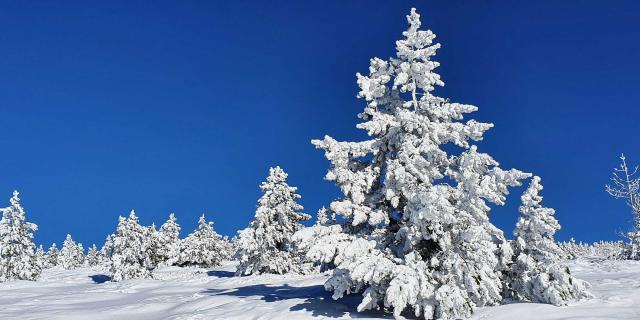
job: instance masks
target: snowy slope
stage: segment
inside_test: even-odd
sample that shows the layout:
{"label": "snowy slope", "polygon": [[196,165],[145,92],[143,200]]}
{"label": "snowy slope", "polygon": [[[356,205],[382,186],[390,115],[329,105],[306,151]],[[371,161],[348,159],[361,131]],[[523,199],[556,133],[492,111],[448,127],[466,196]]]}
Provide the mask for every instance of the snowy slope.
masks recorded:
{"label": "snowy slope", "polygon": [[[198,269],[164,268],[157,271],[155,280],[134,280],[112,283],[100,272],[89,268],[69,271],[51,269],[46,271],[39,282],[19,281],[0,284],[0,319],[239,319],[345,319],[354,318],[371,319],[386,318],[379,312],[354,313],[359,297],[348,298],[334,302],[322,286],[325,276],[282,276],[270,275],[233,278],[234,263],[228,263],[222,267],[209,271]],[[627,262],[606,261],[602,262],[574,262],[571,266],[577,276],[591,282],[596,298],[561,308],[547,305],[523,303],[481,309],[472,319],[640,319],[640,262]]]}

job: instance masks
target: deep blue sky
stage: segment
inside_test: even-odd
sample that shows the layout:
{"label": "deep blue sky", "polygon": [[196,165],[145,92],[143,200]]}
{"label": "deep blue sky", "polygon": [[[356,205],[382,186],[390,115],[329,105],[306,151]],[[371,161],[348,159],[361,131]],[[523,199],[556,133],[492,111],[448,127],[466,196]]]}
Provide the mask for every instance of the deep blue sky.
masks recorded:
{"label": "deep blue sky", "polygon": [[[516,167],[542,176],[546,204],[555,208],[563,228],[556,237],[590,241],[619,238],[617,232],[629,227],[631,216],[623,201],[612,200],[603,190],[621,151],[633,162],[639,163],[638,126],[640,99],[640,4],[636,1],[404,1],[260,1],[90,2],[0,1],[0,125],[2,129],[0,167],[0,197],[8,200],[14,187],[21,191],[28,218],[40,226],[35,239],[46,246],[62,242],[67,232],[86,245],[102,243],[106,235],[115,229],[117,218],[135,208],[144,224],[161,223],[174,210],[185,235],[193,229],[200,213],[205,212],[222,234],[232,235],[250,221],[260,192],[258,186],[272,165],[281,165],[290,175],[290,184],[298,186],[306,211],[312,214],[339,194],[337,188],[322,179],[330,163],[308,141],[329,134],[342,141],[364,137],[355,127],[363,102],[356,99],[355,72],[366,73],[370,57],[394,55],[394,44],[406,27],[405,16],[414,5],[443,45],[437,56],[446,86],[436,93],[456,101],[480,106],[474,118],[496,124],[479,146],[500,161],[504,168]],[[515,189],[511,205],[494,211],[490,218],[510,235],[517,215],[519,189]]]}

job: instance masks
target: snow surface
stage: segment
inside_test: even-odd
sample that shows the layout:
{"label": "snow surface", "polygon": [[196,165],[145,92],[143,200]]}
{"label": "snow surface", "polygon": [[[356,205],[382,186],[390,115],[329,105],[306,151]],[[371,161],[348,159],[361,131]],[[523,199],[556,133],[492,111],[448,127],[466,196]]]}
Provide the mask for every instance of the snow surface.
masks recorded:
{"label": "snow surface", "polygon": [[[109,283],[107,275],[97,269],[85,268],[74,270],[49,269],[44,271],[39,281],[14,281],[0,284],[0,319],[156,319],[348,319],[352,318],[369,319],[392,318],[379,312],[358,313],[354,311],[361,297],[349,297],[336,301],[330,300],[331,293],[324,290],[323,285],[327,275],[302,276],[298,275],[266,275],[243,277],[232,277],[237,263],[229,262],[220,267],[209,270],[193,268],[163,267],[154,272],[156,279],[130,280]],[[640,261],[580,261],[570,263],[573,273],[579,278],[589,281],[593,286],[591,291],[597,297],[587,301],[575,302],[566,307],[556,307],[549,305],[530,303],[517,303],[495,307],[490,307],[479,309],[471,319],[519,319],[640,319]]]}

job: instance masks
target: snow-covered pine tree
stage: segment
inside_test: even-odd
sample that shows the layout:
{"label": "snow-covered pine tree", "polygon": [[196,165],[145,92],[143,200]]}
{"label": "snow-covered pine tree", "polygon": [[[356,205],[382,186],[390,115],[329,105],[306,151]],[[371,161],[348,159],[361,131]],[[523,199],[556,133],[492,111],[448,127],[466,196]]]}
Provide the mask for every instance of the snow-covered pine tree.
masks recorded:
{"label": "snow-covered pine tree", "polygon": [[156,247],[154,260],[159,264],[173,265],[178,262],[180,255],[180,233],[181,229],[178,223],[174,213],[170,213],[169,217],[156,234],[155,245]]}
{"label": "snow-covered pine tree", "polygon": [[138,218],[133,209],[128,218],[120,217],[116,232],[111,239],[112,243],[110,263],[110,269],[113,281],[120,281],[128,279],[143,278],[149,278],[154,267],[148,254],[148,250],[151,240],[149,236],[148,228],[141,226]]}
{"label": "snow-covered pine tree", "polygon": [[482,140],[484,132],[494,125],[473,120],[462,122],[464,115],[478,110],[475,106],[456,103],[434,95],[434,88],[444,84],[434,69],[440,65],[431,59],[440,45],[433,43],[435,36],[431,31],[421,31],[419,16],[413,8],[408,16],[409,28],[403,34],[405,38],[396,42],[397,57],[386,60],[375,58],[371,60],[368,76],[358,74],[359,96],[368,104],[359,116],[363,121],[357,127],[367,131],[371,139],[360,142],[340,142],[328,136],[311,142],[323,151],[332,164],[325,179],[336,182],[345,196],[331,203],[329,210],[340,217],[327,226],[314,227],[301,238],[302,246],[311,247],[307,256],[323,263],[333,263],[337,267],[324,286],[337,298],[349,293],[363,292],[363,299],[357,310],[387,307],[398,316],[405,310],[423,318],[453,319],[469,317],[475,307],[496,304],[502,300],[502,273],[507,267],[510,250],[502,232],[489,222],[490,204],[501,205],[505,204],[508,187],[521,185],[521,181],[531,175],[514,169],[504,171],[490,155],[479,152],[474,142]]}
{"label": "snow-covered pine tree", "polygon": [[85,261],[85,264],[90,267],[102,265],[102,257],[95,244],[93,244],[88,251]]}
{"label": "snow-covered pine tree", "polygon": [[57,248],[56,243],[53,243],[48,250],[45,257],[46,257],[46,268],[50,268],[56,266],[57,266],[58,262],[59,252]]}
{"label": "snow-covered pine tree", "polygon": [[556,210],[542,206],[543,197],[538,194],[543,188],[540,177],[534,176],[528,188],[521,198],[522,203],[519,209],[521,215],[518,221],[514,232],[515,240],[512,242],[513,246],[514,260],[509,274],[510,292],[511,297],[518,300],[564,305],[570,300],[583,298],[591,296],[587,290],[588,284],[572,276],[568,267],[561,263],[563,252],[554,240],[555,233],[560,229],[560,225],[554,216]]}
{"label": "snow-covered pine tree", "polygon": [[239,244],[239,239],[238,235],[234,235],[229,241],[229,245],[230,251],[229,259],[237,259],[238,254],[240,249]]}
{"label": "snow-covered pine tree", "polygon": [[47,268],[47,261],[45,252],[42,245],[39,245],[36,251],[35,255],[36,259],[36,263],[37,263],[41,270]]}
{"label": "snow-covered pine tree", "polygon": [[203,213],[198,221],[198,227],[181,242],[179,265],[184,266],[197,266],[206,268],[220,265],[227,257],[228,245],[225,241],[213,228],[213,222],[207,222]]}
{"label": "snow-covered pine tree", "polygon": [[325,225],[329,224],[330,221],[327,215],[327,210],[324,206],[319,209],[317,213],[315,225]]}
{"label": "snow-covered pine tree", "polygon": [[110,234],[106,237],[105,242],[100,250],[100,254],[107,260],[110,260],[112,256],[113,252],[113,246],[114,248],[113,239],[115,238],[115,234]]}
{"label": "snow-covered pine tree", "polygon": [[37,225],[26,221],[25,212],[20,203],[19,192],[15,190],[10,201],[10,206],[2,210],[2,218],[0,221],[0,282],[11,280],[34,280],[38,278],[41,272],[41,267],[38,263],[35,252],[35,245],[32,239],[34,233],[37,229]]}
{"label": "snow-covered pine tree", "polygon": [[159,249],[158,236],[158,232],[155,223],[152,223],[152,225],[145,228],[147,234],[146,234],[148,245],[146,250],[146,254],[149,258],[150,264],[156,267],[160,261],[157,253]]}
{"label": "snow-covered pine tree", "polygon": [[74,269],[80,267],[84,264],[84,250],[81,244],[75,242],[70,234],[67,234],[61,250],[58,256],[58,260],[57,265],[61,266],[64,269],[69,270]]}
{"label": "snow-covered pine tree", "polygon": [[254,274],[269,273],[282,274],[290,272],[300,272],[304,257],[292,247],[292,237],[294,233],[303,228],[301,221],[309,220],[310,216],[302,212],[303,207],[295,201],[301,197],[296,192],[297,188],[288,185],[286,181],[288,175],[280,167],[270,168],[267,180],[260,185],[263,195],[258,201],[258,206],[253,220],[248,227],[240,232],[238,257],[239,263],[235,274],[242,276]]}

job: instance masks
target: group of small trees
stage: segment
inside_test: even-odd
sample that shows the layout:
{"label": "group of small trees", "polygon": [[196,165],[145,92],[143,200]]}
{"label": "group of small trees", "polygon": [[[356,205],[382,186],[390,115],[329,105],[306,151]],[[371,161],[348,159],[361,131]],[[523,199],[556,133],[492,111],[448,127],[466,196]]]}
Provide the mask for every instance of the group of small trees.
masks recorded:
{"label": "group of small trees", "polygon": [[215,232],[212,222],[207,222],[203,214],[200,218],[197,229],[183,240],[179,239],[180,229],[174,214],[170,215],[167,221],[157,231],[154,225],[147,227],[141,226],[136,213],[132,210],[128,217],[120,217],[116,232],[108,237],[100,254],[104,256],[108,262],[108,266],[114,281],[138,278],[147,278],[151,276],[154,269],[160,265],[171,265],[209,267],[217,266],[224,260],[231,256],[230,242]]}
{"label": "group of small trees", "polygon": [[573,238],[569,241],[557,243],[562,251],[564,258],[569,259],[582,259],[605,260],[626,260],[630,258],[630,245],[622,241],[600,241],[593,243],[576,242]]}
{"label": "group of small trees", "polygon": [[67,235],[60,251],[54,242],[46,253],[41,245],[36,249],[33,239],[33,233],[38,227],[34,224],[26,221],[24,210],[20,203],[19,194],[16,190],[10,200],[10,206],[2,210],[2,218],[0,222],[0,282],[11,280],[36,280],[43,269],[54,267],[70,270],[85,266],[100,266],[111,271],[113,280],[117,281],[126,279],[150,277],[154,268],[159,265],[170,265],[210,267],[219,265],[223,260],[229,258],[233,252],[232,244],[214,231],[212,223],[206,221],[204,215],[200,216],[199,224],[196,230],[182,241],[180,237],[180,228],[173,213],[158,231],[154,226],[147,227],[140,225],[139,219],[133,210],[127,218],[120,217],[116,232],[108,236],[101,250],[92,244],[85,257],[83,245],[74,241],[71,235]]}

